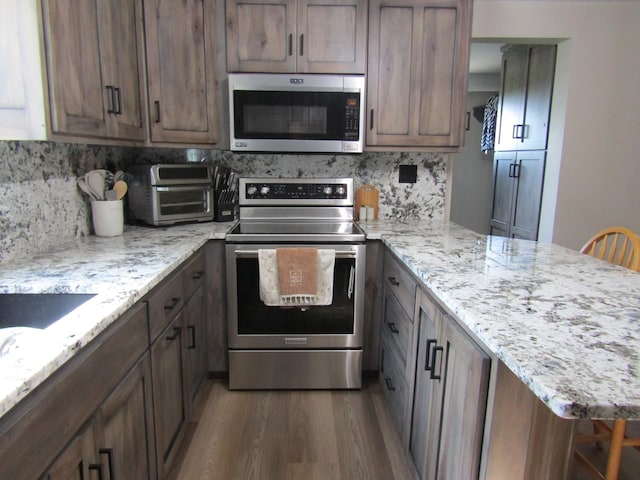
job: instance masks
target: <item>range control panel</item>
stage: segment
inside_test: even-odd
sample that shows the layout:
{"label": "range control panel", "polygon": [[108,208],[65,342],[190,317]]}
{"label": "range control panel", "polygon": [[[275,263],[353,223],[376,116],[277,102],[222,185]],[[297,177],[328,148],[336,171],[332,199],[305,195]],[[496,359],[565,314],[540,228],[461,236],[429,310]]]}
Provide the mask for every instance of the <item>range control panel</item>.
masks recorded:
{"label": "range control panel", "polygon": [[271,183],[251,182],[245,184],[245,194],[247,199],[278,200],[308,200],[323,199],[341,200],[347,198],[348,190],[347,184],[339,183]]}

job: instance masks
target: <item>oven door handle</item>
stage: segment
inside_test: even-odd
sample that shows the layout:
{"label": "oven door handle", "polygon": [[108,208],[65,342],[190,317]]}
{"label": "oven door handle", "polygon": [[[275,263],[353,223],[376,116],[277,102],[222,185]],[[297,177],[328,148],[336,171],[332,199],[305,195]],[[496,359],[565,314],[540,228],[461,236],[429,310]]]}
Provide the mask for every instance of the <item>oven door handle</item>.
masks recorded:
{"label": "oven door handle", "polygon": [[[234,254],[238,258],[242,257],[247,258],[254,258],[258,256],[258,250],[235,250]],[[335,258],[356,258],[357,250],[350,250],[348,251],[335,251]]]}

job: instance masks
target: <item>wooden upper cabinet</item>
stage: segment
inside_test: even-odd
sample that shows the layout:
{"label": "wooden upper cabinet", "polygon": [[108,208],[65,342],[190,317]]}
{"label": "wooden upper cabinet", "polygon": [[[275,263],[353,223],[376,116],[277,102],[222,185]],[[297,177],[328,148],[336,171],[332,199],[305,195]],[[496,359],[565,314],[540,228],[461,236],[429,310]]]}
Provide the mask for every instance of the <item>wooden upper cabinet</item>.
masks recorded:
{"label": "wooden upper cabinet", "polygon": [[226,0],[227,69],[231,72],[276,72],[364,74],[366,65],[367,17],[367,0],[330,1],[324,0],[242,0]]}
{"label": "wooden upper cabinet", "polygon": [[151,142],[197,143],[210,144],[217,142],[215,93],[216,85],[215,75],[214,22],[213,0],[187,0],[179,2],[167,0],[144,0],[146,36]]}
{"label": "wooden upper cabinet", "polygon": [[463,121],[467,86],[471,20],[471,0],[371,0],[370,5],[367,100],[368,120],[366,145],[374,147],[430,147],[454,150],[463,146]]}
{"label": "wooden upper cabinet", "polygon": [[496,129],[496,151],[522,150],[544,150],[547,146],[548,128],[555,71],[556,45],[509,45],[503,53],[502,62],[501,88]]}
{"label": "wooden upper cabinet", "polygon": [[[146,136],[142,112],[139,61],[142,42],[141,11],[139,2],[129,2],[125,0],[58,0],[43,2],[45,42],[49,86],[52,134],[61,134],[116,138],[132,140],[143,140]],[[73,11],[73,22],[69,15]]]}

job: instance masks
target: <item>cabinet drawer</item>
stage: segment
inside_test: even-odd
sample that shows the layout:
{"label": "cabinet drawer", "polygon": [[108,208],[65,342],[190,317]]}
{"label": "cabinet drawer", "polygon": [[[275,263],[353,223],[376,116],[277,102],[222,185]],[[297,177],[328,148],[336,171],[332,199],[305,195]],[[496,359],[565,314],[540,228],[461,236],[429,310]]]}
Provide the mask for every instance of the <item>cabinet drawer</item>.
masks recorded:
{"label": "cabinet drawer", "polygon": [[173,318],[180,312],[184,305],[183,276],[178,274],[172,276],[161,285],[152,291],[148,299],[149,307],[149,340],[151,344]]}
{"label": "cabinet drawer", "polygon": [[416,281],[407,269],[391,256],[390,254],[385,255],[384,272],[384,278],[385,290],[393,292],[396,296],[401,306],[404,310],[409,318],[412,319],[414,314],[414,308],[416,285]]}
{"label": "cabinet drawer", "polygon": [[402,368],[406,368],[407,362],[407,357],[411,348],[411,341],[413,325],[412,319],[406,313],[399,303],[395,296],[387,290],[385,296],[384,312],[382,330],[382,336],[386,338],[389,346],[395,350],[396,356],[400,359]]}
{"label": "cabinet drawer", "polygon": [[381,345],[381,366],[379,380],[385,396],[389,404],[389,409],[392,419],[398,430],[402,434],[404,430],[405,415],[406,409],[406,401],[408,393],[408,388],[405,380],[404,369],[400,366],[398,361],[385,339],[383,338]]}
{"label": "cabinet drawer", "polygon": [[204,283],[206,271],[206,258],[204,250],[199,251],[201,252],[195,254],[192,260],[188,261],[182,272],[184,295],[185,303],[192,296],[197,289],[199,287]]}

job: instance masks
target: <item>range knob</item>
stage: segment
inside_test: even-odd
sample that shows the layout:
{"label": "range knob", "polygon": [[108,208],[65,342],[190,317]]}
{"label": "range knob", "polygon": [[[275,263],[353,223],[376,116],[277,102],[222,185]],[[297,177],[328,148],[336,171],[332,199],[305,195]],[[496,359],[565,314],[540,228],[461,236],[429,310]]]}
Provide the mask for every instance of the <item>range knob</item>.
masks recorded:
{"label": "range knob", "polygon": [[263,195],[263,196],[268,194],[270,190],[270,187],[265,185],[264,185],[260,187],[260,194]]}
{"label": "range knob", "polygon": [[253,185],[249,185],[247,189],[247,194],[250,196],[252,196],[256,194],[257,192],[257,187]]}
{"label": "range knob", "polygon": [[345,187],[343,185],[339,185],[338,187],[337,185],[336,192],[340,195],[344,195],[345,193]]}
{"label": "range knob", "polygon": [[330,186],[327,186],[323,187],[323,193],[326,195],[331,195],[332,191],[332,187]]}

